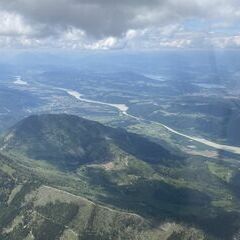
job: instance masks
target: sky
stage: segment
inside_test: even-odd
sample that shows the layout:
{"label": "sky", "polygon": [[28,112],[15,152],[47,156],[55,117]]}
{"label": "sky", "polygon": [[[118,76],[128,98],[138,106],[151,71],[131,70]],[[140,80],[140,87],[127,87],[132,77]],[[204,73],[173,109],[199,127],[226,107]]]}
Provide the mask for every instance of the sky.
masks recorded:
{"label": "sky", "polygon": [[226,49],[236,49],[240,47],[240,4],[239,0],[0,0],[0,49],[77,49],[100,50],[127,49],[141,50],[170,49],[203,49],[207,48]]}

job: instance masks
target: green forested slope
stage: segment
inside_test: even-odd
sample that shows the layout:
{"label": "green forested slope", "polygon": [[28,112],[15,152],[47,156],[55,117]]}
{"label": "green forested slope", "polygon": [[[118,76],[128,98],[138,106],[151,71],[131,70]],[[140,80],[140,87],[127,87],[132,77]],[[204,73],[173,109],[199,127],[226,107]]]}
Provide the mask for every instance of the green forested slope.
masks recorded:
{"label": "green forested slope", "polygon": [[1,141],[0,170],[1,177],[0,200],[0,221],[1,239],[167,239],[233,239],[238,233],[240,226],[238,179],[239,174],[238,163],[229,159],[228,161],[182,155],[178,156],[161,146],[135,134],[131,134],[119,129],[113,129],[91,121],[72,116],[62,114],[60,115],[49,115],[33,116],[22,121],[6,132]]}

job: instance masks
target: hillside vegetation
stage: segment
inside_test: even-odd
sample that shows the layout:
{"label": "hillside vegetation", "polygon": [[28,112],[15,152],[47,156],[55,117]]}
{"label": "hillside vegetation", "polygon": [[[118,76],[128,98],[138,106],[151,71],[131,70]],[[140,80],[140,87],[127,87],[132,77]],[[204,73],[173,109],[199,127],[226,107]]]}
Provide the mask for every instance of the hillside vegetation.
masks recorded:
{"label": "hillside vegetation", "polygon": [[24,119],[5,133],[1,140],[0,171],[1,176],[0,197],[0,233],[1,239],[40,239],[110,239],[147,239],[180,240],[191,239],[230,240],[237,236],[240,226],[239,201],[239,178],[238,163],[229,159],[221,162],[215,159],[189,156],[181,153],[177,156],[170,150],[139,135],[126,132],[125,130],[112,128],[71,115],[60,114],[58,115],[37,115]]}

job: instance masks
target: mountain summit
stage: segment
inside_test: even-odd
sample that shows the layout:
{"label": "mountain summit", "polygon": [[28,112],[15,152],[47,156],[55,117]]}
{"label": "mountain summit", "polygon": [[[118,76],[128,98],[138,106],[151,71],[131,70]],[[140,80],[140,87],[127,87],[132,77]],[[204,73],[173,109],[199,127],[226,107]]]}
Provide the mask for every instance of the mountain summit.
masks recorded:
{"label": "mountain summit", "polygon": [[163,147],[139,135],[128,132],[122,129],[116,129],[105,126],[99,123],[81,118],[76,116],[64,114],[45,114],[43,115],[34,115],[22,120],[9,130],[7,132],[2,139],[1,148],[2,150],[14,152],[22,155],[25,157],[37,160],[45,160],[64,169],[75,169],[83,164],[100,163],[112,161],[116,158],[116,149],[136,158],[149,163],[160,163],[168,165],[177,158],[169,151]]}

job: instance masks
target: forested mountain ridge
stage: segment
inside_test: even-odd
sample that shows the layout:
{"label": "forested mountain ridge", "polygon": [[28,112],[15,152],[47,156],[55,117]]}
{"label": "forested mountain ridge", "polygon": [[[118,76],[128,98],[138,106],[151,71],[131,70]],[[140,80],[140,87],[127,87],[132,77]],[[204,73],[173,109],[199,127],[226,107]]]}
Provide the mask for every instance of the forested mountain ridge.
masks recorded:
{"label": "forested mountain ridge", "polygon": [[[237,177],[238,173],[231,164],[226,164],[220,169],[217,160],[183,155],[179,156],[166,148],[144,137],[119,129],[111,128],[98,123],[71,115],[60,114],[31,115],[6,131],[1,140],[0,170],[1,178],[1,202],[0,213],[1,239],[94,239],[169,239],[232,239],[238,232],[240,225],[240,216],[238,212],[239,201]],[[232,174],[225,176],[225,171]]]}

